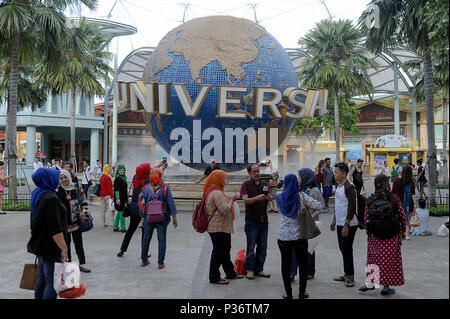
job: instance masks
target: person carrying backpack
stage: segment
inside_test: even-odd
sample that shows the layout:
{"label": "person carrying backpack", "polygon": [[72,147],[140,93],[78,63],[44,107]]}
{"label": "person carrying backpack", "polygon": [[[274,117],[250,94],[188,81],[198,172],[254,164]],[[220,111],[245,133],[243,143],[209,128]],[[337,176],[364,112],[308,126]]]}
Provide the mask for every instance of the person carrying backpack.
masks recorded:
{"label": "person carrying backpack", "polygon": [[178,225],[177,218],[177,212],[174,200],[170,188],[167,184],[163,183],[161,178],[162,174],[161,170],[158,168],[153,168],[150,173],[150,183],[144,186],[138,202],[144,222],[144,236],[142,242],[141,258],[142,262],[141,266],[146,266],[150,264],[148,260],[148,252],[153,232],[156,227],[158,238],[158,269],[166,268],[164,262],[166,251],[166,239],[167,227],[170,222],[172,215],[173,217],[173,226],[175,229]]}
{"label": "person carrying backpack", "polygon": [[[242,279],[244,275],[238,275],[235,271],[230,255],[231,247],[231,234],[234,233],[233,222],[234,216],[233,205],[237,197],[237,193],[230,197],[224,193],[224,188],[227,174],[221,170],[215,170],[206,178],[204,189],[204,196],[206,196],[206,205],[205,210],[209,222],[207,229],[212,242],[213,248],[211,255],[209,275],[209,281],[213,284],[228,284],[229,280],[238,279]],[[225,279],[221,278],[220,269],[221,265],[226,275]]]}
{"label": "person carrying backpack", "polygon": [[399,176],[402,170],[400,165],[397,163],[399,163],[399,159],[397,158],[395,159],[394,160],[394,165],[391,170],[391,182],[393,183],[395,180],[397,176]]}
{"label": "person carrying backpack", "polygon": [[375,192],[367,200],[367,205],[365,211],[365,220],[367,227],[366,232],[368,235],[368,244],[366,274],[366,284],[358,289],[362,292],[375,289],[374,283],[382,286],[381,295],[390,295],[395,294],[395,289],[390,288],[390,286],[399,286],[404,285],[404,279],[401,250],[402,241],[406,236],[406,216],[403,210],[401,201],[397,195],[390,193],[390,186],[388,177],[381,173],[374,178]]}

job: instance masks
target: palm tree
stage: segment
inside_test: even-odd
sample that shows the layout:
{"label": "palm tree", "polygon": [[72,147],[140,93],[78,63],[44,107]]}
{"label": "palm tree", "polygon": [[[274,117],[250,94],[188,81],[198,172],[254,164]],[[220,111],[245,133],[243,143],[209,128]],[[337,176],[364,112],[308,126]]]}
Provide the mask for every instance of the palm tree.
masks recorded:
{"label": "palm tree", "polygon": [[321,21],[315,25],[314,29],[310,30],[298,43],[303,46],[309,57],[302,62],[299,77],[307,87],[326,87],[332,94],[334,101],[334,128],[336,136],[336,161],[340,161],[340,138],[339,109],[338,96],[343,95],[347,97],[351,95],[366,94],[370,93],[373,88],[371,82],[364,76],[363,71],[372,68],[376,69],[378,67],[377,63],[364,56],[363,51],[358,46],[362,39],[362,35],[359,30],[355,28],[350,20],[342,20],[334,21],[327,19]]}
{"label": "palm tree", "polygon": [[111,59],[111,53],[104,51],[105,42],[110,40],[109,37],[102,36],[98,28],[95,24],[89,23],[81,19],[78,27],[71,29],[65,43],[60,49],[60,54],[65,62],[57,66],[44,64],[40,64],[36,67],[37,71],[36,79],[38,83],[45,83],[51,90],[53,94],[61,94],[70,91],[71,97],[71,110],[70,114],[71,118],[70,134],[71,138],[71,156],[70,160],[76,169],[77,164],[75,154],[75,111],[76,95],[78,91],[84,97],[98,96],[103,94],[102,81],[110,86],[113,72],[107,61]]}
{"label": "palm tree", "polygon": [[[60,57],[55,54],[62,38],[66,33],[66,20],[63,12],[69,6],[83,4],[93,11],[97,5],[97,0],[48,0],[44,2],[37,0],[5,0],[0,5],[0,36],[2,40],[0,44],[2,57],[8,57],[10,66],[9,71],[8,109],[7,116],[7,134],[6,149],[8,153],[8,169],[11,174],[16,172],[17,149],[16,145],[19,84],[20,75],[19,70],[20,65],[32,67],[38,58],[49,63],[59,63]],[[10,180],[9,195],[10,199],[17,197],[17,182],[14,175]],[[5,46],[10,49],[5,56]]]}
{"label": "palm tree", "polygon": [[359,17],[359,24],[362,30],[367,34],[366,43],[367,48],[376,53],[382,52],[401,44],[406,44],[407,46],[420,53],[423,58],[423,74],[424,92],[426,108],[427,133],[428,155],[428,166],[430,198],[432,206],[436,204],[436,186],[437,182],[436,165],[436,153],[434,123],[434,98],[432,67],[429,32],[428,26],[425,22],[425,12],[426,0],[372,0],[369,5],[378,7],[379,11],[379,27],[375,28],[371,28],[365,24],[366,17],[370,14],[367,10]]}

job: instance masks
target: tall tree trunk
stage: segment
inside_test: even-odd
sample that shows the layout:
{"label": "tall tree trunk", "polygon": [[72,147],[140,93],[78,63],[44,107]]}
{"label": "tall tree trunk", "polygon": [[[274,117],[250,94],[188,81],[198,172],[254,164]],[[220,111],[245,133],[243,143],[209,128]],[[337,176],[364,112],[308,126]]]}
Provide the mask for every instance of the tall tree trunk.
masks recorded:
{"label": "tall tree trunk", "polygon": [[447,125],[448,117],[448,111],[447,113],[448,108],[447,101],[448,103],[447,97],[444,97],[443,102],[443,112],[442,110],[443,118],[443,161],[442,159],[443,165],[443,170],[442,168],[443,176],[443,180],[444,184],[448,184],[449,183],[448,174],[447,164],[448,160],[447,155],[447,144],[448,138],[447,140],[448,128],[448,123]]}
{"label": "tall tree trunk", "polygon": [[76,89],[74,88],[72,89],[71,90],[71,111],[70,115],[71,119],[70,134],[70,146],[71,144],[70,151],[70,162],[73,164],[74,168],[74,172],[77,172],[77,166],[75,148],[75,113],[76,93]]}
{"label": "tall tree trunk", "polygon": [[335,86],[334,91],[334,104],[335,126],[336,146],[336,163],[337,163],[341,162],[340,157],[340,139],[339,120],[339,108],[337,94],[337,89]]}
{"label": "tall tree trunk", "polygon": [[425,95],[426,111],[427,131],[428,161],[427,160],[428,168],[428,187],[431,206],[436,204],[436,186],[437,182],[436,169],[436,147],[435,138],[434,97],[432,75],[432,66],[430,50],[430,42],[427,31],[425,29],[424,36],[424,75],[424,83]]}
{"label": "tall tree trunk", "polygon": [[9,201],[17,199],[17,180],[16,176],[17,150],[17,118],[18,96],[19,72],[18,62],[20,42],[20,34],[17,30],[13,34],[12,39],[10,61],[10,84],[8,98],[7,124],[8,126],[7,130],[8,134],[7,138],[8,158],[8,162],[9,174],[14,174],[9,181],[8,194]]}

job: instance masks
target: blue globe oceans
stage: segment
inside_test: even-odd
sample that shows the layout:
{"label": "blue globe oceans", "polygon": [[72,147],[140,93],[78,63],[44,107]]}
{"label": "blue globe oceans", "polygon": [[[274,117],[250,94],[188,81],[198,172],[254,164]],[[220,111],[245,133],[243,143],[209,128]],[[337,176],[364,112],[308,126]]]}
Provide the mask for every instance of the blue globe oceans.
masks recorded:
{"label": "blue globe oceans", "polygon": [[[245,130],[250,127],[256,129],[274,127],[278,128],[278,146],[282,142],[294,121],[285,117],[280,119],[272,118],[267,108],[263,108],[263,118],[257,119],[248,117],[243,119],[218,118],[219,86],[248,86],[248,93],[232,93],[230,97],[241,97],[241,105],[229,105],[228,110],[242,110],[251,113],[252,109],[251,100],[254,86],[277,88],[282,92],[289,87],[298,87],[298,82],[296,72],[287,53],[277,40],[262,27],[249,20],[226,16],[214,16],[190,20],[171,31],[162,39],[147,63],[144,72],[143,81],[184,83],[191,100],[195,100],[201,89],[200,84],[208,84],[212,86],[197,116],[193,117],[186,116],[173,86],[169,93],[173,115],[152,115],[152,131],[157,142],[169,154],[172,147],[179,140],[170,140],[172,129],[185,128],[190,132],[190,160],[182,163],[196,169],[205,169],[210,162],[194,163],[194,141],[193,126],[194,120],[201,120],[201,132],[210,127],[219,129],[222,135],[222,159],[211,154],[223,171],[239,171],[247,166],[248,154],[244,154],[244,163],[225,163],[225,128],[241,128]],[[209,140],[201,140],[201,149],[213,139]],[[237,147],[234,141],[233,150]]]}

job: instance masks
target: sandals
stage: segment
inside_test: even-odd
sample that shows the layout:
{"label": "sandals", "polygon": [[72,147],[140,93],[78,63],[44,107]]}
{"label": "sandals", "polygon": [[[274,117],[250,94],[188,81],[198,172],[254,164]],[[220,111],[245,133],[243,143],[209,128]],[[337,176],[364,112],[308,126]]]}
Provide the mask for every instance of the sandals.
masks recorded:
{"label": "sandals", "polygon": [[354,287],[354,281],[350,279],[346,279],[345,282],[345,286],[348,287]]}
{"label": "sandals", "polygon": [[338,277],[334,277],[333,280],[336,281],[345,281],[345,280],[344,276],[336,276]]}
{"label": "sandals", "polygon": [[217,284],[224,285],[229,284],[229,281],[226,280],[222,278],[219,278],[221,279],[217,282],[209,282],[212,284]]}
{"label": "sandals", "polygon": [[225,279],[230,280],[238,279],[242,279],[245,277],[242,275],[237,275],[234,277],[225,277]]}

